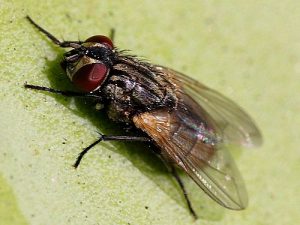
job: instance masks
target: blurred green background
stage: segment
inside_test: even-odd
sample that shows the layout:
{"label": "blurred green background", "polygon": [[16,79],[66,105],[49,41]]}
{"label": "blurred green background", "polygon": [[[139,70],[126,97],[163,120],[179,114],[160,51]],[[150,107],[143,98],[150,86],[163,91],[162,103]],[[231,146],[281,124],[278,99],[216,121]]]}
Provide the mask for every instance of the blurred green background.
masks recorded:
{"label": "blurred green background", "polygon": [[[166,224],[265,225],[300,224],[300,179],[299,122],[300,58],[300,1],[265,1],[149,1],[103,1],[99,0],[79,1],[41,1],[25,0],[5,1],[0,2],[0,101],[0,224],[63,224]],[[96,139],[98,130],[107,133],[118,132],[119,128],[106,119],[105,114],[96,112],[88,102],[23,90],[24,82],[64,89],[73,88],[58,65],[63,50],[56,47],[37,31],[23,18],[29,14],[42,26],[61,39],[72,40],[84,39],[95,34],[109,34],[111,27],[116,29],[115,44],[121,49],[128,49],[154,63],[164,65],[183,72],[228,96],[245,108],[258,124],[264,136],[264,144],[261,148],[234,153],[234,155],[248,188],[250,203],[246,210],[239,212],[223,209],[209,199],[187,179],[183,177],[192,193],[200,220],[194,221],[187,210],[179,188],[160,162],[145,146],[120,143],[104,143],[95,147],[86,157],[77,171],[71,167],[79,151]]]}

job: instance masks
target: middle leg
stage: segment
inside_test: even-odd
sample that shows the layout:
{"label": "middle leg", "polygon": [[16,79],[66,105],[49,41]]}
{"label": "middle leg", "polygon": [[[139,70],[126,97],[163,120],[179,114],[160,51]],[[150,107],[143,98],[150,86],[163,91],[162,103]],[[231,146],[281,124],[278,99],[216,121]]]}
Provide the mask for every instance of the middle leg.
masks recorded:
{"label": "middle leg", "polygon": [[76,168],[78,167],[84,155],[91,149],[96,145],[102,141],[132,141],[147,142],[151,142],[151,140],[149,137],[135,136],[109,136],[100,134],[100,138],[87,147],[83,149],[83,150],[78,156],[76,161],[73,166]]}

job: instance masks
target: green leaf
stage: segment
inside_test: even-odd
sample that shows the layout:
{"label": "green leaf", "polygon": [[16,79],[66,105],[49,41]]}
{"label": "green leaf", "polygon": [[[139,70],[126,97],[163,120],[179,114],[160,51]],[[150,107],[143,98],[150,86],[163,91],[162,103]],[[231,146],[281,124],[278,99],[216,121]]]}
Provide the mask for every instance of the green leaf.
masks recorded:
{"label": "green leaf", "polygon": [[[240,1],[187,1],[88,1],[46,1],[27,0],[13,2],[1,1],[0,46],[0,119],[0,224],[73,224],[239,224],[296,224],[300,219],[300,189],[298,172],[300,168],[299,139],[299,112],[300,36],[300,6],[298,1],[279,2],[274,0],[263,3],[256,1],[244,3]],[[248,186],[250,205],[245,211],[239,212],[223,209],[211,200],[182,173],[183,178],[189,190],[200,219],[195,222],[189,213],[179,188],[162,163],[147,146],[141,144],[115,143],[101,143],[87,154],[77,171],[72,166],[80,150],[97,139],[97,131],[107,134],[119,133],[122,127],[109,121],[104,112],[97,112],[89,102],[23,89],[24,82],[65,90],[73,88],[59,65],[63,50],[54,45],[26,21],[25,15],[30,15],[36,22],[60,39],[71,40],[85,39],[96,34],[108,35],[112,27],[116,30],[115,44],[121,49],[131,49],[133,54],[141,55],[154,63],[168,66],[181,71],[218,90],[242,105],[255,119],[263,131],[265,143],[259,150],[247,151],[235,158]]]}

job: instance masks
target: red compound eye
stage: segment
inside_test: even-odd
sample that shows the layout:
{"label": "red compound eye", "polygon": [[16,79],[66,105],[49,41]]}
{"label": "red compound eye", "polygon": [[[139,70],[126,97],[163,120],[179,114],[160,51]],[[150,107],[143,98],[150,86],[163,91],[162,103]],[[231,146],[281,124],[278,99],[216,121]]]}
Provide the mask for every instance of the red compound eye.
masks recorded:
{"label": "red compound eye", "polygon": [[95,63],[93,64],[89,64],[82,67],[76,72],[72,78],[72,82],[80,89],[85,92],[90,92],[98,88],[104,81],[108,73],[108,68],[103,64],[99,63]]}
{"label": "red compound eye", "polygon": [[111,39],[105,36],[101,35],[97,35],[93,36],[87,39],[85,42],[94,42],[107,45],[109,48],[113,49],[113,47],[114,47],[112,42]]}

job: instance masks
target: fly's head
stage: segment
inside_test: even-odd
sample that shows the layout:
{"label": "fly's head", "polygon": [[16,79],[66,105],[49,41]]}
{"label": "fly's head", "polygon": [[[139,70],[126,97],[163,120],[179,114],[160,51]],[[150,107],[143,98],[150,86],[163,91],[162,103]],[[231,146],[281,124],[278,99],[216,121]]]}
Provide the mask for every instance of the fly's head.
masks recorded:
{"label": "fly's head", "polygon": [[92,92],[100,88],[106,79],[112,66],[114,62],[115,55],[115,50],[112,41],[108,37],[100,35],[96,35],[89,38],[82,43],[73,45],[73,49],[65,53],[63,59],[61,63],[62,68],[65,70],[67,75],[77,88],[78,87],[82,91],[87,93]]}

